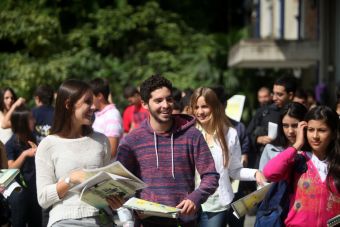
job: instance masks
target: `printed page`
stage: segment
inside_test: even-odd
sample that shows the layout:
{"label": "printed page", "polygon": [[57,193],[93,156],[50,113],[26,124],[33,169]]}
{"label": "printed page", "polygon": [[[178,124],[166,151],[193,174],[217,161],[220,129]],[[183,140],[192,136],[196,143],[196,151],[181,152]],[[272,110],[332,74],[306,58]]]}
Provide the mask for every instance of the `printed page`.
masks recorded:
{"label": "printed page", "polygon": [[161,204],[148,201],[140,199],[133,197],[128,200],[123,206],[130,209],[136,210],[140,212],[146,216],[156,216],[173,218],[177,218],[179,215],[180,209],[173,207],[168,206]]}
{"label": "printed page", "polygon": [[267,184],[267,185],[261,188],[234,202],[231,205],[233,209],[235,214],[234,215],[239,218],[244,216],[245,214],[251,210],[256,206],[263,200],[271,185],[272,184]]}
{"label": "printed page", "polygon": [[116,161],[104,167],[93,169],[83,169],[90,175],[88,176],[92,176],[98,173],[99,172],[106,172],[120,176],[128,178],[133,179],[138,182],[143,183],[143,181],[142,181],[134,175],[122,165],[119,161]]}
{"label": "printed page", "polygon": [[245,100],[245,96],[243,95],[235,95],[228,99],[227,101],[227,105],[225,110],[225,114],[230,118],[234,120],[239,122],[241,120],[244,106]]}
{"label": "printed page", "polygon": [[20,172],[19,169],[1,169],[0,172],[0,185],[4,187],[7,187],[15,178],[19,173]]}

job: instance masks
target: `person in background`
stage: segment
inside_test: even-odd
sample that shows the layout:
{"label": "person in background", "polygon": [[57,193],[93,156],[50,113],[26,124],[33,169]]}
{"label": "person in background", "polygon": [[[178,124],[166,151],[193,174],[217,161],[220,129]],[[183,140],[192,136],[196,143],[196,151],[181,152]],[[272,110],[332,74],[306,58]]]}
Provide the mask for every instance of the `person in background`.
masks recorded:
{"label": "person in background", "polygon": [[248,126],[247,131],[250,136],[251,142],[253,147],[256,154],[255,168],[257,168],[259,164],[259,160],[261,156],[263,149],[265,145],[272,142],[272,139],[268,135],[268,123],[270,122],[278,124],[280,120],[280,112],[284,105],[285,105],[293,100],[296,89],[296,79],[291,76],[282,76],[277,79],[274,83],[273,88],[273,104],[264,106],[257,110],[254,116]]}
{"label": "person in background", "polygon": [[[291,196],[288,214],[284,222],[285,226],[306,226],[306,222],[316,227],[326,227],[329,219],[334,217],[340,213],[340,145],[339,118],[335,111],[326,106],[319,106],[312,109],[306,114],[305,120],[298,123],[297,134],[295,143],[279,154],[268,162],[264,169],[264,174],[269,181],[276,182],[282,180],[287,180],[293,189]],[[301,174],[293,173],[294,158],[306,142],[311,146],[312,153],[301,152],[306,159],[306,163],[307,171]]]}
{"label": "person in background", "polygon": [[17,97],[13,89],[8,87],[3,89],[0,92],[0,141],[4,144],[8,141],[13,134],[13,133],[11,129],[11,123],[10,119],[13,112],[17,106],[19,106],[25,102],[26,101],[22,98],[17,99]]}
{"label": "person in background", "polygon": [[336,105],[335,109],[338,115],[340,116],[340,91],[338,91],[337,94],[336,101]]}
{"label": "person in background", "polygon": [[127,99],[130,105],[124,110],[123,115],[123,123],[124,133],[128,133],[132,130],[139,127],[142,121],[148,117],[149,115],[148,111],[144,108],[142,107],[140,94],[136,87],[132,86],[127,86],[124,90],[124,95],[125,99]]}
{"label": "person in background", "polygon": [[20,191],[14,190],[11,194],[8,199],[11,211],[11,223],[13,227],[21,227],[25,226],[34,227],[42,225],[41,220],[42,216],[41,209],[37,201],[36,186],[36,171],[34,162],[36,151],[36,136],[33,134],[35,122],[31,112],[27,107],[20,105],[11,113],[11,126],[13,134],[4,146],[7,154],[8,168],[19,168],[23,178],[17,178],[22,188]]}
{"label": "person in background", "polygon": [[266,105],[271,104],[272,100],[272,97],[270,89],[267,87],[264,86],[260,88],[257,93],[257,99],[260,107],[262,107]]}
{"label": "person in background", "polygon": [[312,89],[308,89],[307,91],[306,89],[307,96],[307,100],[308,110],[309,110],[317,106],[318,104],[316,100],[315,94],[313,90]]}
{"label": "person in background", "polygon": [[[69,192],[70,188],[84,181],[85,177],[85,172],[81,169],[90,169],[102,167],[109,164],[111,160],[111,152],[110,143],[105,135],[93,131],[92,126],[93,113],[95,109],[93,103],[93,94],[90,86],[85,82],[78,80],[66,80],[58,89],[55,108],[55,115],[50,134],[42,140],[38,147],[35,161],[37,177],[37,196],[40,206],[44,208],[52,207],[49,216],[48,226],[58,227],[65,226],[85,226],[89,227],[112,226],[112,223],[103,223],[103,221],[99,216],[99,210],[85,203],[80,200],[79,194]],[[106,198],[110,205],[112,205],[112,198]]]}
{"label": "person in background", "polygon": [[303,105],[308,109],[309,107],[307,100],[308,98],[307,94],[302,88],[298,88],[295,93],[294,97],[292,101],[294,102],[301,103]]}
{"label": "person in background", "polygon": [[35,131],[37,138],[37,143],[41,143],[39,142],[48,135],[53,122],[54,111],[54,107],[52,106],[54,98],[54,92],[52,87],[48,85],[41,85],[35,90],[34,97],[36,107],[32,109],[32,113],[35,120]]}
{"label": "person in background", "polygon": [[[196,214],[199,209],[201,203],[205,202],[208,197],[213,194],[217,187],[219,176],[215,169],[214,161],[202,134],[195,127],[195,120],[192,116],[179,114],[172,115],[173,104],[174,102],[172,95],[172,83],[164,77],[159,75],[154,75],[145,80],[141,85],[141,91],[142,105],[150,112],[150,117],[143,122],[140,127],[127,134],[122,140],[118,148],[118,153],[117,160],[121,162],[127,169],[146,183],[148,187],[141,190],[137,195],[139,198],[179,208],[181,212],[179,219],[175,219],[156,217],[151,217],[145,218],[139,215],[136,221],[141,223],[143,227],[158,226],[167,226],[176,227],[179,225],[183,227],[193,226],[197,226],[197,218]],[[196,169],[202,181],[195,190],[195,173]]]}
{"label": "person in background", "polygon": [[[38,145],[44,137],[45,138],[50,132],[52,126],[54,114],[54,107],[52,106],[54,98],[54,91],[52,87],[48,85],[42,85],[37,87],[34,93],[34,99],[36,107],[32,108],[32,114],[35,120],[34,130],[37,140]],[[46,209],[42,209],[42,226],[45,227],[47,226],[50,208]]]}
{"label": "person in background", "polygon": [[262,153],[260,160],[259,168],[262,172],[269,160],[270,160],[277,155],[282,151],[292,145],[296,142],[297,128],[299,122],[303,121],[307,111],[306,107],[300,103],[295,102],[291,102],[284,107],[281,114],[281,120],[278,125],[278,129],[277,138],[271,143],[266,145]]}
{"label": "person in background", "polygon": [[123,134],[122,119],[120,113],[117,109],[114,104],[109,103],[108,99],[110,92],[108,81],[100,78],[96,78],[91,80],[90,84],[94,97],[93,102],[96,109],[95,115],[95,119],[92,126],[95,131],[102,133],[107,136],[110,142],[111,148],[111,156],[113,159],[116,157],[117,149],[119,141]]}
{"label": "person in background", "polygon": [[[201,205],[202,211],[199,222],[199,226],[204,227],[214,226],[215,227],[225,227],[227,223],[228,211],[229,208],[234,196],[231,185],[230,178],[241,180],[256,181],[263,186],[265,179],[261,172],[255,169],[244,168],[241,162],[241,149],[237,132],[233,127],[225,114],[223,106],[212,89],[208,88],[197,88],[191,97],[190,105],[197,122],[196,127],[201,131],[209,147],[215,162],[215,168],[220,175],[219,186],[215,193],[209,197],[207,201]],[[196,183],[200,183],[200,179],[197,179]]]}

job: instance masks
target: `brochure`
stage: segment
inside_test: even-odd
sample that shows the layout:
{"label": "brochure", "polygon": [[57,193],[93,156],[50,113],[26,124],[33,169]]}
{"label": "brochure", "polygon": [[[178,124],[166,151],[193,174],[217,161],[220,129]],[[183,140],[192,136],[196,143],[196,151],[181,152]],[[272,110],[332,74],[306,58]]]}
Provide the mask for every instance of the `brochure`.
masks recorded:
{"label": "brochure", "polygon": [[272,184],[267,184],[267,185],[259,189],[232,203],[231,206],[233,208],[234,212],[233,214],[238,218],[241,218],[255,207],[263,200],[271,185]]}
{"label": "brochure", "polygon": [[278,124],[272,122],[268,122],[268,137],[269,137],[273,140],[275,140],[277,136],[278,126]]}
{"label": "brochure", "polygon": [[93,169],[86,169],[83,171],[87,172],[87,179],[83,182],[81,184],[77,185],[70,189],[71,192],[78,193],[80,194],[80,199],[90,205],[95,207],[99,209],[104,208],[108,206],[106,199],[109,196],[113,195],[125,198],[128,198],[134,195],[136,191],[146,187],[146,184],[135,176],[124,167],[121,163],[117,161],[107,166],[101,168]]}
{"label": "brochure", "polygon": [[147,217],[154,216],[170,218],[178,218],[180,213],[180,209],[157,203],[144,200],[133,197],[123,204],[123,207],[125,207],[129,209],[136,210],[142,216],[146,218]]}
{"label": "brochure", "polygon": [[235,95],[228,99],[227,101],[227,105],[225,111],[226,115],[232,119],[239,122],[241,119],[243,111],[245,100],[245,96],[243,95]]}
{"label": "brochure", "polygon": [[1,169],[0,172],[0,186],[6,188],[13,182],[15,178],[19,173],[20,172],[19,169]]}

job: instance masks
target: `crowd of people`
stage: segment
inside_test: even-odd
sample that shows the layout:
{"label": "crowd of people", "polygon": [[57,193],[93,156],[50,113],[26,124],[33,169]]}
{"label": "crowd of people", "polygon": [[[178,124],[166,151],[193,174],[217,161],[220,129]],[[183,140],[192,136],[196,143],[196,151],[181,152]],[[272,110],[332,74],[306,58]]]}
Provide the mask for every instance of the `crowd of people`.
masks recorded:
{"label": "crowd of people", "polygon": [[[16,179],[22,189],[13,191],[7,199],[12,216],[5,226],[22,227],[51,226],[55,227],[72,226],[114,226],[111,215],[116,212],[126,212],[130,214],[129,226],[143,227],[164,226],[195,226],[208,227],[243,226],[243,219],[233,219],[231,203],[244,194],[244,188],[255,190],[257,185],[262,186],[268,182],[287,181],[293,189],[290,196],[288,215],[283,220],[286,226],[305,226],[307,222],[317,226],[328,226],[326,221],[340,213],[340,95],[335,108],[317,104],[311,92],[298,88],[296,78],[288,76],[277,77],[272,89],[262,86],[258,91],[259,106],[247,127],[244,123],[231,120],[225,113],[226,103],[219,87],[202,87],[191,90],[180,91],[164,76],[154,75],[141,82],[139,87],[129,86],[124,89],[124,96],[130,105],[121,113],[110,96],[109,81],[98,77],[88,82],[71,79],[62,83],[56,93],[47,85],[39,86],[34,93],[35,108],[29,109],[24,98],[17,96],[12,88],[3,88],[0,93],[0,128],[1,168],[19,168],[21,173]],[[111,212],[103,212],[80,200],[79,194],[70,192],[72,187],[84,181],[87,176],[84,170],[105,166],[117,160],[148,186],[135,193],[138,198],[178,208],[180,212],[178,219],[144,215],[123,208],[124,199],[113,195],[106,198]],[[306,158],[307,170],[300,174],[293,173],[294,157],[300,153]],[[254,182],[255,188],[250,185],[240,185],[239,193],[234,194],[231,184],[232,180]],[[268,133],[268,122],[277,124],[277,135],[274,139]]]}

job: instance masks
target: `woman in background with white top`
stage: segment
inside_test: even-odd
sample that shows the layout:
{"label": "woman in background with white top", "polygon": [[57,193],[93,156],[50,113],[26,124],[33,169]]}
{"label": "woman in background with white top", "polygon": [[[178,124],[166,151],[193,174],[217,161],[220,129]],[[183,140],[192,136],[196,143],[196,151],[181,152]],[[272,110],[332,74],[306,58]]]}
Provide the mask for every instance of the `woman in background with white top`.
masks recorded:
{"label": "woman in background with white top", "polygon": [[[51,130],[51,134],[42,140],[38,147],[36,158],[37,190],[39,204],[44,208],[52,207],[49,216],[48,226],[60,227],[61,226],[87,226],[91,227],[100,226],[112,226],[112,223],[107,224],[101,223],[99,216],[99,211],[95,208],[81,201],[78,194],[70,193],[69,190],[73,185],[81,183],[86,175],[82,169],[88,169],[102,167],[109,164],[111,156],[110,144],[107,138],[102,134],[94,132],[91,127],[94,108],[93,103],[93,94],[88,84],[78,80],[68,80],[63,83],[58,90],[55,109],[55,115],[53,124]],[[110,199],[109,203],[114,204]]]}
{"label": "woman in background with white top", "polygon": [[197,127],[202,133],[209,147],[215,162],[216,171],[220,174],[219,186],[215,193],[202,205],[202,212],[199,221],[199,226],[204,227],[212,226],[217,227],[225,227],[227,223],[227,212],[234,197],[231,185],[230,178],[241,180],[246,180],[250,181],[255,180],[262,185],[265,181],[265,179],[261,172],[256,169],[243,168],[241,161],[241,150],[236,130],[231,125],[227,117],[224,112],[224,109],[213,90],[209,88],[197,88],[191,96],[191,110],[193,113],[197,120]]}
{"label": "woman in background with white top", "polygon": [[4,144],[10,139],[13,134],[11,127],[11,116],[16,107],[19,106],[25,102],[25,99],[21,98],[17,99],[17,97],[13,89],[8,87],[3,89],[0,92],[0,141]]}

